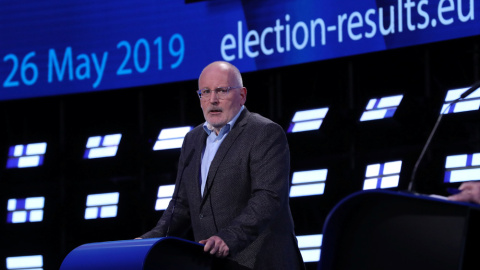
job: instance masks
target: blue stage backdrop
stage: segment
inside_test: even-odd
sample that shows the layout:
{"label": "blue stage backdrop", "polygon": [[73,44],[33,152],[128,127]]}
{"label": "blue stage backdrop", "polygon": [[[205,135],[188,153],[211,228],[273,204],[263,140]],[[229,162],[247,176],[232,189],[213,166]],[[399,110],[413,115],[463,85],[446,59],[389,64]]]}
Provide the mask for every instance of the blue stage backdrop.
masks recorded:
{"label": "blue stage backdrop", "polygon": [[248,72],[390,49],[471,36],[480,34],[480,4],[474,0],[301,0],[297,1],[285,0],[215,0],[186,3],[182,0],[101,0],[44,1],[30,0],[4,0],[0,5],[0,100],[5,100],[86,92],[132,87],[196,79],[202,67],[213,60],[227,60],[238,66],[242,72]]}

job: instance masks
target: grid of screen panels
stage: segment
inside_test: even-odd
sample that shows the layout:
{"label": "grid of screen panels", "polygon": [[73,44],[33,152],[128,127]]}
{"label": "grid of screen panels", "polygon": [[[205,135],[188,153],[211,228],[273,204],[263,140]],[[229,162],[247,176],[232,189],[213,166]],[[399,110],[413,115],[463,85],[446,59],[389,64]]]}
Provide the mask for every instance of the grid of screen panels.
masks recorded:
{"label": "grid of screen panels", "polygon": [[[335,180],[330,177],[329,168],[311,168],[307,170],[292,171],[291,178],[290,196],[293,204],[300,197],[308,197],[323,196],[327,185]],[[50,217],[44,215],[45,201],[49,199],[47,195],[34,197],[14,198],[8,198],[6,222],[11,224],[26,223],[39,223]],[[98,193],[89,193],[83,200],[83,219],[88,220],[116,218],[120,207],[131,207],[128,205],[119,203],[123,194],[112,187],[110,192]],[[13,170],[32,169],[32,167],[42,166],[44,158],[48,157],[47,144],[51,145],[55,142],[32,143],[23,141],[24,144],[10,145],[6,159],[5,170]],[[363,190],[372,189],[398,188],[401,175],[402,161],[379,160],[380,163],[366,164],[364,171]],[[450,183],[479,180],[478,174],[479,158],[477,153],[446,156],[444,183]],[[83,159],[115,159],[118,149],[122,147],[122,133],[89,136],[84,147]],[[358,120],[359,122],[375,120],[379,121],[393,117],[397,107],[401,106],[402,94],[388,97],[371,99],[368,103],[364,112]],[[296,112],[286,132],[296,133],[317,131],[321,128],[321,124],[328,116],[328,107],[319,109],[301,110]],[[162,128],[150,151],[167,150],[175,153],[177,157],[184,137],[193,127]],[[306,263],[315,263],[320,259],[321,239],[321,227],[316,234],[298,236],[299,243],[302,254]],[[41,270],[43,266],[43,257],[49,254],[26,256],[18,255],[6,258],[7,269],[29,269],[34,266]],[[151,201],[150,209],[145,211],[164,211],[173,195],[174,184],[158,185],[156,199]],[[382,115],[382,117],[364,116],[369,113],[373,115]],[[454,89],[456,97],[461,93]],[[170,178],[169,182],[173,183],[174,178]],[[371,113],[380,109],[380,113]],[[314,128],[304,128],[308,126],[314,126]],[[21,161],[26,159],[35,161]]]}
{"label": "grid of screen panels", "polygon": [[[118,107],[99,107],[106,102],[89,101],[94,109],[77,116],[72,113],[84,107],[66,99],[64,109],[59,105],[48,106],[49,100],[39,102],[47,113],[40,113],[31,120],[21,119],[23,124],[10,123],[11,135],[2,135],[6,140],[2,147],[0,178],[4,222],[1,229],[8,234],[4,242],[14,248],[1,252],[7,269],[56,268],[69,250],[88,242],[128,239],[136,237],[153,227],[172,197],[178,159],[183,136],[195,125],[203,121],[197,98],[191,90],[196,88],[196,82],[185,82],[183,94],[171,99],[175,103],[164,110],[158,109],[160,97],[168,100],[168,95],[147,88],[140,96],[128,91],[118,100]],[[262,84],[255,89],[255,83],[262,82],[263,75],[246,74],[245,83],[254,86],[248,88],[252,97],[246,104],[248,109],[271,118],[285,128],[291,151],[290,198],[300,249],[309,269],[313,269],[320,258],[322,225],[330,209],[347,194],[366,189],[403,189],[408,181],[414,163],[433,125],[433,119],[442,112],[442,104],[450,102],[449,88],[439,89],[424,111],[420,109],[425,103],[416,92],[405,87],[383,88],[377,91],[368,91],[369,84],[358,86],[360,94],[352,90],[348,95],[354,99],[354,106],[337,91],[301,92],[297,95],[287,89],[293,89],[286,81],[281,87],[282,97],[263,91]],[[436,188],[455,186],[460,182],[476,180],[478,148],[460,146],[462,137],[468,145],[476,133],[466,134],[472,129],[464,129],[459,123],[477,121],[478,107],[473,106],[473,111],[459,110],[460,101],[453,112],[444,116],[437,143],[431,150],[436,159],[427,157],[425,170],[436,173],[430,178],[437,180]],[[29,248],[15,246],[13,236],[25,231],[32,244]],[[64,111],[67,118],[62,124],[45,125],[47,118],[58,118],[56,110]],[[322,88],[349,89],[343,82],[327,82]],[[276,110],[276,104],[268,105],[256,100],[283,100],[283,110]],[[37,234],[61,243],[44,248],[44,238],[39,239]],[[453,127],[458,131],[454,141],[448,141],[446,135]],[[277,71],[272,77],[299,77],[292,68],[290,76]],[[315,85],[319,83],[315,78],[307,78],[304,85]],[[362,120],[364,113],[384,115],[378,118],[369,116],[367,121]],[[466,89],[464,81],[451,90]],[[110,93],[104,93],[98,98],[107,100]],[[197,107],[190,115],[185,108]],[[12,107],[25,105],[18,100]],[[359,143],[355,140],[367,140],[368,144]],[[181,113],[171,114],[172,108]],[[43,181],[47,187],[38,188]],[[465,100],[476,99],[474,94]],[[135,100],[135,105],[125,106]],[[167,92],[171,86],[163,86]],[[425,114],[431,115],[427,122]],[[24,158],[31,161],[19,161]]]}

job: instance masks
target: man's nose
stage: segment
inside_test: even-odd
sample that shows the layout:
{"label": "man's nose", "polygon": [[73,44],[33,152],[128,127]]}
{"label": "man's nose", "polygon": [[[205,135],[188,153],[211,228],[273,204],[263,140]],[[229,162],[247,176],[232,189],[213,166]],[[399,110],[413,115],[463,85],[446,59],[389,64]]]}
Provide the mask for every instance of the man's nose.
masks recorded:
{"label": "man's nose", "polygon": [[210,95],[210,102],[213,103],[217,103],[218,101],[219,100],[217,95],[219,94],[215,91],[212,91]]}

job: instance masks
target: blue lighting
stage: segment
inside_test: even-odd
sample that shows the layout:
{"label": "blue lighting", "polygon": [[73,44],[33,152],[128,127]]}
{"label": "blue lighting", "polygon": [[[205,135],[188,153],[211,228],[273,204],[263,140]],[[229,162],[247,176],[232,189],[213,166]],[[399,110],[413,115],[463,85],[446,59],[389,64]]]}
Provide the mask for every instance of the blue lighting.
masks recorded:
{"label": "blue lighting", "polygon": [[43,165],[44,156],[46,152],[47,142],[43,142],[41,143],[35,143],[23,145],[17,145],[9,147],[9,153],[6,168],[18,168],[35,167]]}
{"label": "blue lighting", "polygon": [[16,223],[37,222],[41,222],[43,219],[43,211],[45,199],[44,197],[29,197],[31,198],[15,199],[9,199],[7,207],[8,212],[7,217],[7,223]]}
{"label": "blue lighting", "polygon": [[163,210],[167,209],[169,203],[172,198],[174,191],[175,185],[171,184],[173,185],[163,185],[159,187],[157,195],[157,199],[155,207],[155,210],[160,211],[158,210]]}
{"label": "blue lighting", "polygon": [[182,146],[185,135],[193,128],[189,126],[184,126],[186,127],[182,127],[162,129],[155,144],[153,148],[154,151],[161,150],[181,148]]}
{"label": "blue lighting", "polygon": [[480,153],[474,153],[472,154],[466,154],[447,156],[445,166],[445,173],[444,182],[447,183],[461,182],[470,181],[480,180]]}
{"label": "blue lighting", "polygon": [[316,234],[314,235],[309,235],[297,236],[298,245],[304,262],[316,262],[320,261],[321,249],[323,239],[323,235],[321,234]]}
{"label": "blue lighting", "polygon": [[85,219],[90,219],[109,218],[116,217],[118,208],[119,194],[118,192],[111,192],[113,193],[92,194],[87,196],[86,208],[85,213]]}
{"label": "blue lighting", "polygon": [[365,110],[360,119],[360,121],[366,121],[382,119],[393,117],[396,110],[400,104],[403,98],[403,95],[398,95],[394,96],[384,97],[379,99],[375,98],[370,100],[367,105]]}
{"label": "blue lighting", "polygon": [[470,88],[461,88],[457,89],[453,89],[448,91],[445,99],[445,102],[440,113],[445,114],[457,113],[476,110],[480,109],[480,88],[476,90],[471,94],[465,98],[459,101],[452,105],[451,104],[453,101],[458,99],[465,91]]}
{"label": "blue lighting", "polygon": [[90,159],[108,157],[112,157],[116,155],[121,138],[123,134],[112,134],[110,135],[89,137],[86,146],[86,148],[83,159]]}
{"label": "blue lighting", "polygon": [[7,257],[6,260],[6,266],[8,270],[42,270],[43,264],[43,256],[41,255],[35,255],[31,256],[27,256]]}
{"label": "blue lighting", "polygon": [[380,189],[393,188],[398,186],[399,182],[399,178],[401,170],[402,161],[393,161],[391,162],[381,163],[369,165],[367,167],[363,188],[363,190]]}
{"label": "blue lighting", "polygon": [[328,107],[324,108],[314,109],[311,110],[297,111],[292,119],[291,123],[286,133],[293,133],[306,131],[317,130],[319,129],[328,111]]}
{"label": "blue lighting", "polygon": [[326,180],[328,171],[327,169],[320,169],[318,170],[302,171],[294,172],[292,178],[292,185],[290,189],[290,197],[296,197],[307,196],[320,195],[324,193],[325,185]]}

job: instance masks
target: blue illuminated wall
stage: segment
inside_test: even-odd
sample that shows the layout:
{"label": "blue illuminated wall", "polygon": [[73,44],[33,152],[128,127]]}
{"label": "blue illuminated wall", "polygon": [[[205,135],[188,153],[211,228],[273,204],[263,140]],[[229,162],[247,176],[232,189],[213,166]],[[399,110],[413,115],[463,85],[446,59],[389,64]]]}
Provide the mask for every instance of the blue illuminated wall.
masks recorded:
{"label": "blue illuminated wall", "polygon": [[480,5],[472,0],[431,1],[421,0],[403,0],[359,1],[355,0],[329,1],[203,1],[187,4],[179,0],[147,1],[56,1],[3,1],[0,11],[0,34],[2,41],[0,48],[0,100],[95,91],[149,85],[195,79],[204,65],[215,60],[231,61],[244,72],[255,71],[379,51],[476,35],[480,33]]}

